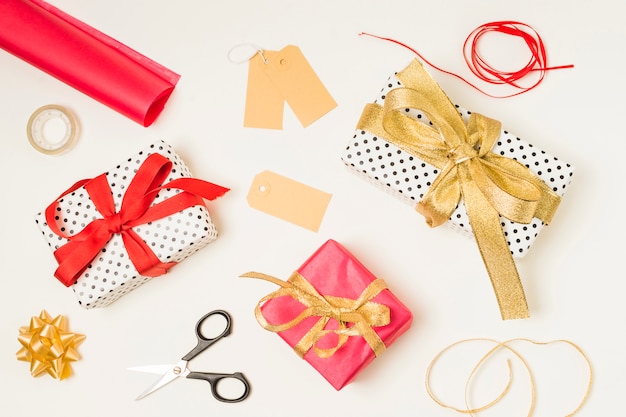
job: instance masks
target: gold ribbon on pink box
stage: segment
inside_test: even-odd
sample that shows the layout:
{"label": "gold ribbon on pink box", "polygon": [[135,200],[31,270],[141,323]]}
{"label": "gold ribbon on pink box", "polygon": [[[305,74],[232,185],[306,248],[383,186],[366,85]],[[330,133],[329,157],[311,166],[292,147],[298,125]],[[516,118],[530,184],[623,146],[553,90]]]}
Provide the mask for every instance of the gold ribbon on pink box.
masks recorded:
{"label": "gold ribbon on pink box", "polygon": [[[429,226],[436,227],[446,222],[462,199],[466,209],[474,235],[491,280],[503,320],[529,317],[526,299],[516,266],[500,224],[500,215],[517,223],[529,224],[535,217],[548,224],[560,202],[560,197],[538,177],[516,160],[499,155],[491,151],[501,132],[500,122],[473,112],[466,123],[454,105],[417,59],[396,75],[403,86],[392,90],[386,95],[384,105],[367,104],[356,128],[369,131],[437,168],[440,172],[416,208],[424,216]],[[405,115],[407,109],[416,109],[425,113],[430,120],[431,126]]]}
{"label": "gold ribbon on pink box", "polygon": [[[291,328],[310,317],[319,317],[319,319],[294,347],[295,352],[302,358],[312,347],[319,358],[329,358],[344,345],[350,336],[361,336],[371,348],[375,355],[379,356],[387,347],[373,329],[373,327],[389,325],[390,321],[390,312],[387,306],[370,301],[379,293],[388,287],[382,279],[376,279],[368,285],[357,299],[321,295],[301,274],[295,271],[286,282],[272,276],[257,272],[247,272],[240,277],[261,279],[276,284],[282,288],[262,298],[255,308],[255,316],[260,325],[266,330],[277,333]],[[284,296],[289,296],[306,306],[304,310],[287,322],[278,324],[269,323],[263,314],[261,307],[266,301]],[[325,349],[317,347],[317,342],[331,333],[337,335],[337,341],[334,347]],[[331,317],[339,323],[338,329],[325,329]]]}

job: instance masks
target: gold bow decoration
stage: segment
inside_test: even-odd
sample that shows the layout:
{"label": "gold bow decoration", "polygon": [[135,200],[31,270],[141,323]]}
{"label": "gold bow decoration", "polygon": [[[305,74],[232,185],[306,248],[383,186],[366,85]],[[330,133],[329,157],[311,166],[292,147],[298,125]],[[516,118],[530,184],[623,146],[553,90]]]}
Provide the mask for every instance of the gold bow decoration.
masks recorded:
{"label": "gold bow decoration", "polygon": [[[240,277],[260,279],[271,282],[282,287],[262,298],[255,307],[255,316],[260,325],[268,331],[279,332],[290,329],[308,317],[319,317],[318,321],[299,341],[293,348],[301,358],[312,348],[319,358],[329,358],[346,343],[351,336],[362,336],[377,357],[387,348],[373,328],[388,325],[390,321],[390,310],[387,306],[371,301],[374,297],[387,288],[385,282],[381,279],[374,280],[366,287],[357,299],[351,299],[320,294],[302,275],[295,271],[287,281],[283,281],[277,278],[257,272],[247,272]],[[264,316],[261,307],[265,302],[283,296],[289,296],[303,304],[306,308],[292,319],[285,323],[273,324],[269,323]],[[325,349],[317,347],[317,343],[327,335],[332,333],[337,334],[337,342],[335,346]],[[338,322],[338,329],[324,329],[331,318]]]}
{"label": "gold bow decoration", "polygon": [[30,362],[30,372],[34,378],[46,373],[56,379],[63,380],[71,375],[71,362],[77,361],[80,357],[76,349],[85,339],[85,335],[69,332],[66,318],[60,314],[53,319],[44,309],[38,317],[32,316],[29,326],[20,327],[18,340],[23,347],[16,354],[18,360]]}
{"label": "gold bow decoration", "polygon": [[[396,75],[404,86],[388,91],[383,105],[367,104],[356,128],[371,132],[437,168],[439,174],[416,208],[425,218],[429,226],[436,227],[447,221],[462,199],[468,215],[473,233],[492,283],[503,320],[529,317],[526,300],[521,282],[500,223],[500,215],[516,223],[528,224],[535,217],[548,224],[560,202],[560,197],[539,178],[523,165],[515,160],[498,155],[491,151],[501,132],[500,122],[473,112],[466,123],[454,105],[417,59]],[[417,109],[426,114],[432,125],[428,125],[405,115],[406,109]]]}

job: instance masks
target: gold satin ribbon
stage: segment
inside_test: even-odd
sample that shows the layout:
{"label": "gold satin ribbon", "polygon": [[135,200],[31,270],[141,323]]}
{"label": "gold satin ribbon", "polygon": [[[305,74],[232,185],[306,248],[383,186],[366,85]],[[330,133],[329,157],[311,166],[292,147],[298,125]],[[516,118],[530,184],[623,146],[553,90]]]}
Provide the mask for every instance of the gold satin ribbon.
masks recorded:
{"label": "gold satin ribbon", "polygon": [[30,372],[34,378],[46,373],[55,378],[62,380],[71,375],[71,363],[81,358],[76,349],[85,339],[85,335],[69,332],[66,319],[62,315],[52,318],[44,309],[38,317],[32,316],[30,325],[21,327],[18,339],[22,347],[16,354],[18,360],[30,362]]}
{"label": "gold satin ribbon", "polygon": [[[435,167],[440,171],[434,182],[416,208],[425,218],[428,226],[435,227],[446,222],[457,207],[462,197],[474,235],[492,283],[503,320],[529,317],[526,300],[519,276],[500,223],[500,215],[514,222],[528,224],[536,217],[548,225],[560,202],[560,197],[520,162],[495,154],[491,150],[501,133],[501,123],[476,113],[471,113],[467,125],[454,105],[417,59],[396,75],[404,86],[392,90],[386,95],[384,105],[367,104],[356,128],[371,132]],[[432,123],[431,127],[404,114],[408,108],[422,110]]]}
{"label": "gold satin ribbon", "polygon": [[[279,332],[290,329],[308,317],[320,317],[316,323],[301,339],[294,347],[295,352],[302,358],[312,347],[317,355],[322,358],[329,358],[346,342],[350,336],[362,336],[377,357],[387,348],[373,328],[390,324],[390,311],[388,307],[371,301],[376,295],[388,287],[382,279],[376,279],[367,286],[356,300],[319,294],[317,290],[301,275],[296,270],[286,282],[266,274],[255,272],[247,272],[240,277],[260,279],[271,282],[282,287],[262,298],[255,307],[255,316],[260,325],[265,329],[272,332]],[[288,322],[279,324],[270,324],[263,315],[261,307],[265,302],[283,296],[289,296],[301,303],[307,308]],[[327,335],[332,333],[337,334],[337,342],[334,347],[326,349],[318,348],[315,344]],[[338,329],[324,329],[331,318],[336,320],[339,324]],[[348,328],[347,323],[353,324]]]}

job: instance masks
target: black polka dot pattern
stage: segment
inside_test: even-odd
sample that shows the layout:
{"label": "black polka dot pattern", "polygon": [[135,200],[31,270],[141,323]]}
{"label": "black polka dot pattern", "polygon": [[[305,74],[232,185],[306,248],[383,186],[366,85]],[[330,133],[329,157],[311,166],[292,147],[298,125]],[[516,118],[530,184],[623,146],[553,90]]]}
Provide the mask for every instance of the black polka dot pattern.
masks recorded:
{"label": "black polka dot pattern", "polygon": [[[342,162],[371,181],[414,206],[417,202],[421,200],[438,174],[438,169],[381,138],[367,131],[357,130],[342,155]],[[499,138],[492,151],[497,154],[514,159],[523,164],[538,176],[560,196],[564,194],[573,176],[573,167],[540,149],[535,147],[503,129]],[[518,224],[501,217],[501,222],[512,256],[521,258],[527,253],[543,226],[542,221],[535,219],[529,224]],[[446,224],[470,236],[472,232],[464,205],[460,204]],[[402,85],[395,75],[391,77],[373,102],[383,105],[385,98],[389,91]],[[431,124],[426,115],[415,109],[405,109],[406,114],[426,124]],[[467,122],[470,112],[458,106],[458,111]]]}
{"label": "black polka dot pattern", "polygon": [[[116,233],[72,287],[78,299],[80,305],[86,308],[105,307],[152,278],[140,276],[127,255],[121,236]],[[132,228],[148,245],[162,262],[180,262],[204,247],[217,238],[217,231],[211,220],[208,210],[203,206],[193,206],[171,216]],[[124,192],[143,161],[152,153],[160,153],[172,162],[172,169],[166,182],[179,178],[192,176],[187,166],[168,144],[160,140],[106,173],[113,195],[116,211],[119,210]],[[72,234],[78,233],[91,221],[102,216],[95,208],[83,187],[59,200],[57,221],[62,227],[65,233]],[[45,222],[45,216],[43,212],[37,214],[35,221],[53,251],[68,241],[54,234]],[[153,204],[157,203],[173,196],[181,191],[171,189],[160,192]]]}

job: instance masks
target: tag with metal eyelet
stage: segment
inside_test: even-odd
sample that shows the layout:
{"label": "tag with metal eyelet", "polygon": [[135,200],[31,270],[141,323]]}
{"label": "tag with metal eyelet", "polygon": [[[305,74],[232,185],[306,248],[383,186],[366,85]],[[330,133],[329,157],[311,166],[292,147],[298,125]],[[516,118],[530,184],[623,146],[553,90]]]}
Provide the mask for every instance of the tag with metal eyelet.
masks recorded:
{"label": "tag with metal eyelet", "polygon": [[271,171],[263,171],[255,176],[247,197],[248,202],[251,207],[313,231],[318,231],[332,195],[286,177],[277,174]]}
{"label": "tag with metal eyelet", "polygon": [[279,51],[259,50],[249,59],[249,66],[244,123],[245,127],[276,129],[282,129],[283,122],[284,102],[288,104],[302,125],[306,127],[336,107],[337,104],[319,78],[301,51],[297,46],[289,45]]}

